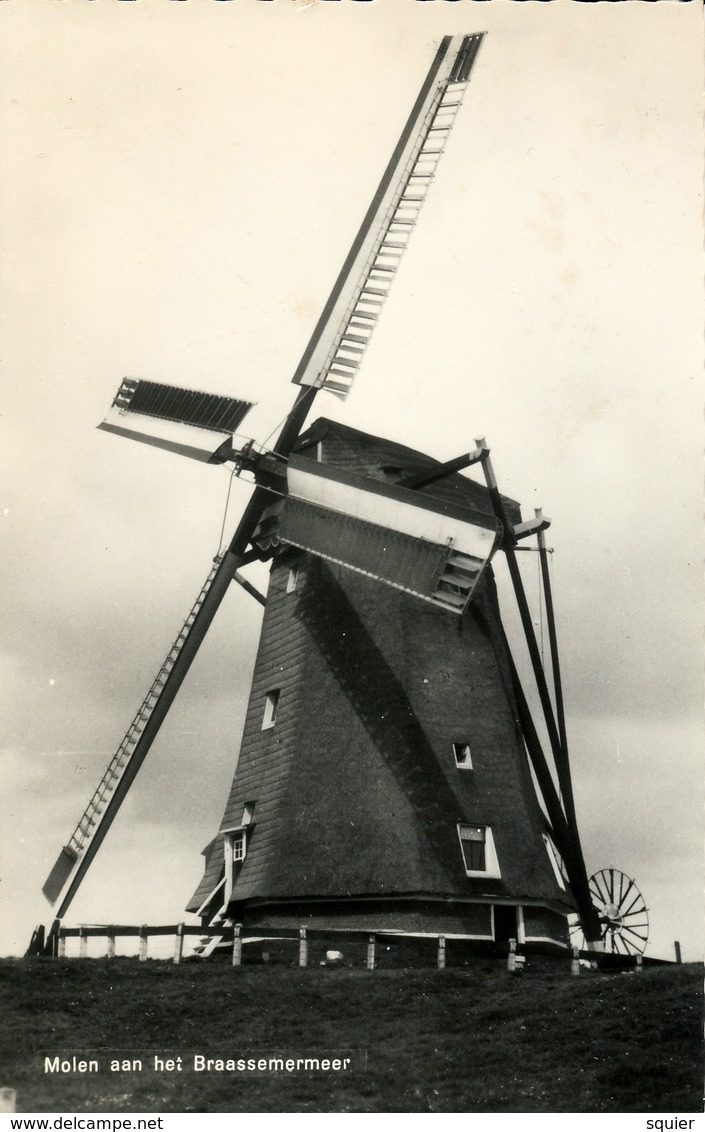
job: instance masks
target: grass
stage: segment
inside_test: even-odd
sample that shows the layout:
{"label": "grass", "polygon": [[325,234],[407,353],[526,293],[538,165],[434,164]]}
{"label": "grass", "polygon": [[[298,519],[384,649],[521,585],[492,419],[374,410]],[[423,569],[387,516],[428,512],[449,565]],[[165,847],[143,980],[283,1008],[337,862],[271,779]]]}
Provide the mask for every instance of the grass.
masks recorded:
{"label": "grass", "polygon": [[[702,1113],[702,978],[697,965],[650,968],[639,974],[586,973],[576,980],[565,973],[528,973],[516,979],[499,970],[406,970],[370,972],[346,969],[258,967],[236,969],[216,963],[174,965],[154,960],[0,960],[0,1006],[4,1020],[0,1040],[0,1085],[17,1089],[19,1112],[625,1112]],[[91,1076],[44,1074],[43,1054],[81,1052],[101,1059],[101,1049],[126,1051],[122,1056],[202,1053],[213,1057],[243,1056],[259,1050],[285,1050],[298,1055],[317,1050],[353,1050],[366,1052],[366,1068],[349,1075],[247,1076],[235,1073],[103,1073]]]}

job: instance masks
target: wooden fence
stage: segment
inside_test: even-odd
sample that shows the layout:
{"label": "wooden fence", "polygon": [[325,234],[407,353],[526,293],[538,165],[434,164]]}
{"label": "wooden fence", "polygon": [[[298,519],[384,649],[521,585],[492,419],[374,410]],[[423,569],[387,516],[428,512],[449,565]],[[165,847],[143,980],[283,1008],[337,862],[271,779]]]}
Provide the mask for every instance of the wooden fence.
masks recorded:
{"label": "wooden fence", "polygon": [[[194,956],[217,945],[230,949],[232,966],[240,966],[243,962],[243,947],[249,944],[279,943],[294,948],[298,955],[298,967],[309,966],[309,946],[312,941],[319,944],[324,940],[329,948],[337,937],[341,946],[354,940],[358,954],[364,957],[364,964],[369,971],[378,967],[378,947],[395,943],[423,945],[430,961],[433,953],[437,969],[446,968],[447,940],[445,936],[418,935],[388,931],[376,933],[353,931],[337,933],[300,927],[297,934],[292,934],[292,929],[266,930],[268,934],[244,935],[242,924],[213,927],[182,923],[169,925],[88,925],[65,927],[57,923],[50,934],[51,946],[45,951],[61,958],[66,957],[68,939],[79,939],[79,958],[87,958],[89,939],[106,939],[106,958],[116,957],[116,940],[129,938],[138,940],[138,956],[141,961],[149,958],[149,939],[169,937],[173,939],[172,959],[176,965],[184,961],[184,943],[190,937],[197,937],[201,947],[194,952]],[[506,968],[511,974],[522,974],[527,957],[520,952],[514,939],[505,944]],[[581,959],[597,959],[596,953],[579,953],[577,947],[563,951],[564,959],[574,977],[581,973]],[[638,971],[642,969],[642,955],[621,957],[620,967],[630,966]],[[334,957],[321,961],[335,966],[341,953],[327,950],[326,955]],[[470,943],[474,941],[457,937],[459,942]],[[450,939],[455,944],[456,936]]]}
{"label": "wooden fence", "polygon": [[[307,967],[311,934],[331,940],[330,933],[312,933],[305,927],[299,928],[297,936],[281,933],[276,935],[244,937],[241,924],[225,927],[204,927],[199,925],[180,923],[175,925],[152,926],[148,925],[86,925],[75,927],[58,926],[55,931],[55,944],[50,950],[59,958],[66,957],[66,940],[79,939],[79,958],[87,958],[89,939],[101,938],[107,941],[106,957],[111,958],[116,956],[116,940],[122,938],[139,939],[139,960],[147,960],[149,953],[149,939],[157,937],[173,937],[173,962],[177,964],[184,960],[184,941],[189,937],[197,937],[206,948],[211,940],[231,947],[233,966],[242,965],[243,944],[267,941],[298,944],[298,966]],[[386,939],[436,941],[436,966],[442,970],[446,965],[446,940],[444,936],[431,937],[385,932],[378,937]],[[359,938],[366,938],[366,968],[372,970],[376,967],[377,933],[353,933]]]}
{"label": "wooden fence", "polygon": [[56,944],[55,953],[60,959],[66,956],[66,940],[78,938],[79,942],[79,958],[85,958],[88,954],[88,941],[92,938],[101,938],[107,941],[106,957],[111,958],[116,956],[116,939],[126,938],[139,939],[139,960],[148,959],[149,938],[173,937],[173,963],[180,963],[183,958],[185,938],[190,937],[227,937],[227,929],[205,928],[199,925],[181,923],[174,925],[86,925],[75,927],[60,926],[56,933]]}

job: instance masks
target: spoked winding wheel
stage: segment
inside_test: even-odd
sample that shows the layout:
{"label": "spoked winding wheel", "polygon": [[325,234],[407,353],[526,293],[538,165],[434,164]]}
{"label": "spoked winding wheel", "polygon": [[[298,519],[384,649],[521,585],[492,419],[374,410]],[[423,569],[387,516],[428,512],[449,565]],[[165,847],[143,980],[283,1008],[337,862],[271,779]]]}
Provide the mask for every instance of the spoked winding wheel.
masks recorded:
{"label": "spoked winding wheel", "polygon": [[[589,887],[593,902],[601,921],[604,950],[607,954],[625,955],[638,955],[644,952],[648,938],[648,911],[643,898],[634,881],[621,871],[609,867],[590,876]],[[581,938],[581,950],[586,944],[578,926],[577,933]]]}

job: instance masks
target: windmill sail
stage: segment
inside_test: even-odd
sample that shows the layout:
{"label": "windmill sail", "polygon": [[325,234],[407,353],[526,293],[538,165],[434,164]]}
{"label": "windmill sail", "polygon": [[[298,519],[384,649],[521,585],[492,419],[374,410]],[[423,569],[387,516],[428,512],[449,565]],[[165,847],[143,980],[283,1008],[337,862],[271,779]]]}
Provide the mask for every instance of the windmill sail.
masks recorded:
{"label": "windmill sail", "polygon": [[484,33],[474,35],[447,37],[443,40],[375,196],[292,381],[326,389],[343,397],[347,396],[419,214],[462,101]]}
{"label": "windmill sail", "polygon": [[220,564],[220,559],[216,559],[201,590],[178,635],[166,657],[145,698],[111,760],[67,843],[62,849],[43,887],[43,892],[49,903],[54,904],[63,892],[63,899],[57,915],[62,916],[81,880],[84,873],[112,823],[127,790],[143,761],[148,749],[139,746],[146,728],[189,635],[192,626],[211,588]]}
{"label": "windmill sail", "polygon": [[292,456],[287,472],[288,494],[281,521],[280,540],[462,615],[467,607],[484,568],[498,544],[499,525],[472,510],[393,485],[370,479],[298,456]]}
{"label": "windmill sail", "polygon": [[146,381],[126,378],[121,384],[109,412],[98,428],[208,463],[220,462],[231,449],[230,439],[251,407],[252,403],[223,396]]}

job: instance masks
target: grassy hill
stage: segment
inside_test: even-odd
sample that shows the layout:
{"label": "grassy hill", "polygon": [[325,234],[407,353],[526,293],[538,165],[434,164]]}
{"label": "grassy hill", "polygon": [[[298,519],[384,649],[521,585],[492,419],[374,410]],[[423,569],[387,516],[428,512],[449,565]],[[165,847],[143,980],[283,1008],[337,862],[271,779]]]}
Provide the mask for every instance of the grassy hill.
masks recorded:
{"label": "grassy hill", "polygon": [[[0,1039],[0,1086],[15,1087],[20,1112],[318,1112],[702,1112],[702,975],[697,965],[650,968],[637,975],[588,972],[574,979],[564,971],[511,977],[501,970],[406,970],[370,972],[346,969],[256,967],[235,969],[216,963],[174,965],[117,958],[110,960],[0,960],[0,1007],[4,1019]],[[357,1051],[349,1072],[246,1074],[235,1071],[192,1072],[190,1054],[234,1059],[265,1050],[298,1057],[316,1051]],[[44,1073],[44,1053],[70,1057],[75,1051],[97,1059],[103,1072],[83,1074]],[[153,1054],[184,1057],[182,1072],[153,1072]],[[114,1058],[142,1059],[142,1072],[109,1072],[109,1050]]]}

